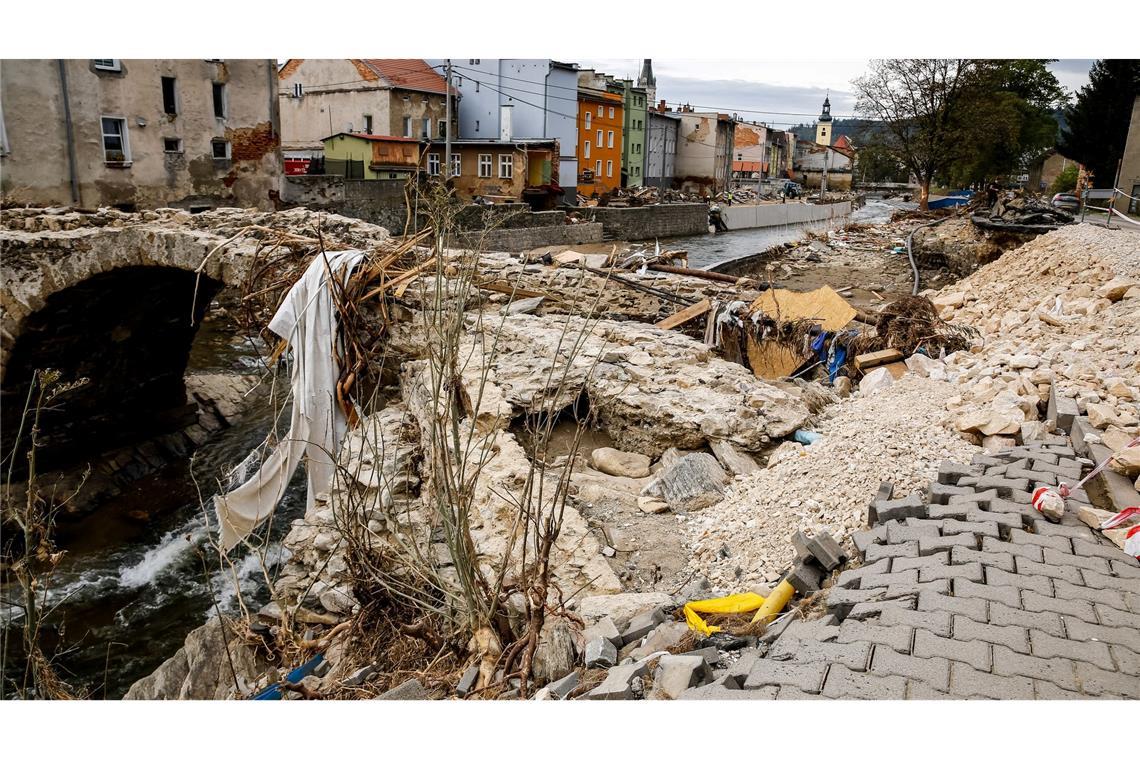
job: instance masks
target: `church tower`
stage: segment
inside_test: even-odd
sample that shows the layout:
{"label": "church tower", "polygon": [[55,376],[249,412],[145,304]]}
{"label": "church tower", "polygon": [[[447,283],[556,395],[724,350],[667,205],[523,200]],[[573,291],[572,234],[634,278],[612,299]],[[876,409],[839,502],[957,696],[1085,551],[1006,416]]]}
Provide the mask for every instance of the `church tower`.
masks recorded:
{"label": "church tower", "polygon": [[655,108],[657,104],[656,101],[656,83],[652,68],[651,59],[643,59],[643,65],[640,76],[637,81],[637,86],[646,89],[646,101],[649,108]]}
{"label": "church tower", "polygon": [[822,113],[818,120],[816,127],[816,136],[815,143],[823,145],[830,146],[832,141],[832,118],[830,111],[829,92],[823,104]]}

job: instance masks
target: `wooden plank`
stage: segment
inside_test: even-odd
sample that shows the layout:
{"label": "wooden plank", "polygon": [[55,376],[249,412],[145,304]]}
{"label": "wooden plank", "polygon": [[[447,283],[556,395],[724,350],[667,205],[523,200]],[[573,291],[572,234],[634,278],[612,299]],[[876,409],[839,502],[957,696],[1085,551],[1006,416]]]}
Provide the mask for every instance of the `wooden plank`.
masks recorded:
{"label": "wooden plank", "polygon": [[659,322],[655,326],[662,329],[672,329],[708,312],[711,307],[710,300],[706,298],[698,302],[679,311]]}
{"label": "wooden plank", "polygon": [[880,351],[863,354],[855,357],[854,364],[857,370],[862,371],[866,371],[867,369],[902,360],[902,354],[896,349],[885,349]]}
{"label": "wooden plank", "polygon": [[907,368],[904,362],[898,361],[899,362],[894,362],[883,365],[890,373],[894,379],[899,379],[907,372]]}

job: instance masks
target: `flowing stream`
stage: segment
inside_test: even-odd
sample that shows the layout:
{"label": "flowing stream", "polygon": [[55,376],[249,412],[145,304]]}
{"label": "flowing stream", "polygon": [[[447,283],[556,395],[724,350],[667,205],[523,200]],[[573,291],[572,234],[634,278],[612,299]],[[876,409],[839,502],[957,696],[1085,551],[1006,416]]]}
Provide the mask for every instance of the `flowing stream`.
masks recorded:
{"label": "flowing stream", "polygon": [[[274,411],[264,402],[253,404],[248,413],[201,445],[191,460],[175,462],[152,476],[143,478],[78,521],[60,525],[56,543],[67,552],[40,598],[41,609],[52,610],[45,621],[45,650],[57,653],[56,664],[65,680],[93,698],[120,698],[134,681],[151,672],[181,646],[186,635],[216,613],[237,611],[239,592],[247,605],[255,608],[268,600],[266,569],[271,573],[289,557],[278,543],[293,519],[303,514],[305,497],[303,472],[293,480],[269,530],[270,543],[263,556],[235,551],[231,567],[222,569],[208,539],[213,516],[212,496],[220,490],[218,483],[263,440],[274,423]],[[205,322],[191,354],[190,371],[256,371],[252,349]],[[3,623],[18,640],[19,610],[3,605]],[[8,652],[5,676],[18,679],[23,669],[22,659]],[[284,410],[278,425],[288,424],[288,408]],[[5,597],[19,592],[11,586],[2,589]],[[140,512],[151,516],[147,520],[137,519]]]}

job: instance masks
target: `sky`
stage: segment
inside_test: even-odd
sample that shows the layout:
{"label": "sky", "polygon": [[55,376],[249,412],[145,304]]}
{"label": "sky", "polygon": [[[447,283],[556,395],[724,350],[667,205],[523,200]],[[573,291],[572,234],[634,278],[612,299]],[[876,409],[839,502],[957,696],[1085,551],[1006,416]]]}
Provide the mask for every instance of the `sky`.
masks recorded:
{"label": "sky", "polygon": [[[653,59],[653,67],[657,82],[657,97],[666,99],[670,105],[685,103],[711,110],[739,114],[742,119],[761,121],[780,128],[811,122],[820,113],[824,97],[830,95],[832,117],[841,118],[853,115],[854,97],[851,81],[864,73],[868,60],[826,61],[777,61]],[[1050,64],[1050,68],[1066,90],[1075,91],[1088,82],[1088,72],[1093,60],[1064,59]],[[578,59],[579,66],[593,68],[617,76],[636,78],[641,68],[641,59]]]}

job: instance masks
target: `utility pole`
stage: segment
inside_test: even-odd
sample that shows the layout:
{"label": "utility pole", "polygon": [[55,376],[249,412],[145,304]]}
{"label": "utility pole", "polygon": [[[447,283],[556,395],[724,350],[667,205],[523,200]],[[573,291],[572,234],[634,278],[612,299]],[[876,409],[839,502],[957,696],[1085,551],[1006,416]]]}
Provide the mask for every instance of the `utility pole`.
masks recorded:
{"label": "utility pole", "polygon": [[451,91],[452,73],[452,68],[451,59],[446,59],[445,113],[445,163],[443,175],[445,182],[451,178],[452,152],[452,95]]}
{"label": "utility pole", "polygon": [[828,177],[828,167],[830,155],[830,148],[825,146],[825,150],[821,183],[821,194],[820,198],[821,202],[825,202],[825,196],[827,191]]}

